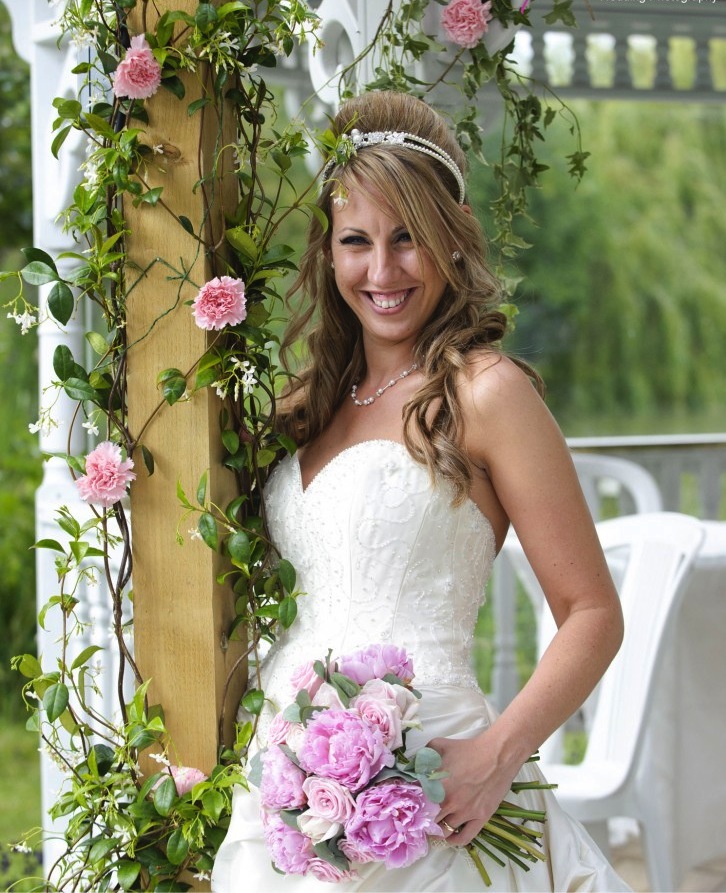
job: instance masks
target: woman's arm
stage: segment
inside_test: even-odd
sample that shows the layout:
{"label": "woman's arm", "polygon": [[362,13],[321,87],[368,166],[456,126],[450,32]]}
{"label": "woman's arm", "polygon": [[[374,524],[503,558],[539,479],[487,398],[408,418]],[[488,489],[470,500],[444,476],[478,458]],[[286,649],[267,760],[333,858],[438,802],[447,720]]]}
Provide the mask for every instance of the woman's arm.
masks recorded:
{"label": "woman's arm", "polygon": [[464,445],[471,460],[483,477],[478,489],[492,488],[486,501],[497,502],[514,527],[541,586],[559,629],[530,679],[489,730],[470,740],[437,739],[432,743],[441,754],[448,774],[440,817],[462,831],[450,837],[451,842],[464,845],[470,841],[508,793],[511,782],[525,761],[585,701],[616,653],[622,639],[622,616],[619,601],[565,441],[556,423],[527,377],[512,361],[487,355],[476,361],[471,373],[462,382],[459,393],[464,419]]}

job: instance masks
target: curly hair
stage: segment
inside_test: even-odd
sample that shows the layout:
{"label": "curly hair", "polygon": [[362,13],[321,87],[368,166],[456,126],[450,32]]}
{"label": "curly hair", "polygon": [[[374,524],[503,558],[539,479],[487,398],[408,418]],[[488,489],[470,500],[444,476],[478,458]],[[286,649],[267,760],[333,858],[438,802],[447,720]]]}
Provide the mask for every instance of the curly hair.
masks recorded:
{"label": "curly hair", "polygon": [[[418,250],[425,249],[447,286],[431,318],[418,334],[413,357],[425,379],[404,408],[404,441],[413,458],[427,466],[433,478],[441,477],[453,483],[455,504],[464,501],[471,487],[472,469],[462,446],[462,415],[457,390],[458,376],[482,350],[499,353],[499,344],[507,328],[507,317],[497,308],[501,302],[500,284],[487,266],[485,241],[479,222],[459,204],[459,185],[450,170],[437,159],[402,145],[368,146],[333,169],[323,184],[317,204],[331,223],[331,205],[337,190],[356,186],[383,197],[390,215],[404,224]],[[303,446],[320,435],[365,369],[361,324],[339,294],[330,265],[330,230],[315,215],[310,222],[307,247],[288,297],[300,301],[283,340],[282,363],[294,373],[278,404],[278,428]],[[345,102],[334,119],[333,132],[339,136],[354,127],[363,132],[401,131],[418,135],[438,145],[452,157],[465,176],[467,160],[444,119],[425,102],[402,92],[369,92]],[[293,349],[306,333],[306,354],[302,368],[298,371]],[[512,357],[541,391],[541,378],[525,363]]]}

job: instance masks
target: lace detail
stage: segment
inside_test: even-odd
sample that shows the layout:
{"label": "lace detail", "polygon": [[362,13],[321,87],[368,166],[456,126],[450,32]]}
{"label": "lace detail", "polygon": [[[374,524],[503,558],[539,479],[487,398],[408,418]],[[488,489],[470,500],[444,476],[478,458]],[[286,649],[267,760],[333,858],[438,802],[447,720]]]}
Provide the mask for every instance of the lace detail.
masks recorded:
{"label": "lace detail", "polygon": [[[329,462],[303,490],[298,457],[284,458],[269,480],[265,494],[270,533],[280,553],[295,565],[299,587],[306,594],[300,597],[298,618],[264,658],[263,675],[264,689],[276,710],[290,701],[289,676],[303,661],[324,657],[331,648],[334,655],[375,643],[391,642],[405,647],[413,657],[418,685],[444,684],[478,688],[471,662],[474,626],[496,550],[492,526],[471,500],[452,508],[452,491],[446,483],[432,487],[427,470],[412,458],[402,443],[370,439],[346,449]],[[262,741],[267,723],[263,717],[260,727]]]}

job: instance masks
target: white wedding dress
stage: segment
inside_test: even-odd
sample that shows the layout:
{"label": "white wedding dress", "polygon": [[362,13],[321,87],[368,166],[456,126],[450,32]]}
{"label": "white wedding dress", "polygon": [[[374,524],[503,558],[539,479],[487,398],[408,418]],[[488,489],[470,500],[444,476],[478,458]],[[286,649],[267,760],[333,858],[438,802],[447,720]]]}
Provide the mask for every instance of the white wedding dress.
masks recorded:
{"label": "white wedding dress", "polygon": [[[487,727],[495,718],[473,675],[471,660],[474,626],[496,550],[491,525],[471,500],[453,509],[448,485],[432,486],[426,469],[414,461],[402,444],[387,440],[369,440],[345,449],[323,468],[304,491],[297,457],[284,458],[267,483],[266,502],[270,531],[280,554],[295,565],[300,590],[298,618],[271,650],[264,663],[263,687],[271,703],[261,719],[258,740],[262,747],[273,713],[292,702],[290,675],[302,662],[343,654],[371,644],[391,643],[405,648],[414,662],[415,686],[423,695],[419,710],[424,732],[410,732],[407,741],[413,750],[438,736],[469,737]],[[480,891],[487,890],[468,852],[433,839],[428,855],[409,867],[390,871],[373,862],[359,867],[359,880],[330,884],[310,876],[282,875],[273,870],[262,833],[256,788],[235,792],[231,824],[214,866],[211,888],[217,893],[340,891]],[[485,858],[494,891],[628,891],[581,825],[563,813],[551,791],[528,791],[515,798],[529,806],[547,811],[545,846],[547,862],[534,864],[528,872],[515,865],[502,868]],[[539,777],[532,764],[526,764],[518,779]]]}

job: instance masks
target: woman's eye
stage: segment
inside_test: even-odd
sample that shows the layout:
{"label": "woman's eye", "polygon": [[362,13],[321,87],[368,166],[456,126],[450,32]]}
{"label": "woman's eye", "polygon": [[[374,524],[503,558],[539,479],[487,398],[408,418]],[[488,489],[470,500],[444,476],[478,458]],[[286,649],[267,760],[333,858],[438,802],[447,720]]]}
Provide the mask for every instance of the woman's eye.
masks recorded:
{"label": "woman's eye", "polygon": [[407,243],[411,243],[412,239],[411,234],[406,231],[399,233],[397,237],[397,241]]}
{"label": "woman's eye", "polygon": [[366,244],[366,240],[361,236],[349,235],[351,236],[344,237],[340,239],[340,244],[345,245],[359,245]]}

